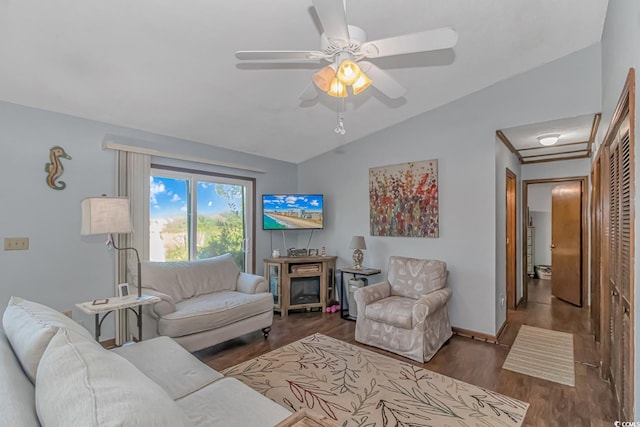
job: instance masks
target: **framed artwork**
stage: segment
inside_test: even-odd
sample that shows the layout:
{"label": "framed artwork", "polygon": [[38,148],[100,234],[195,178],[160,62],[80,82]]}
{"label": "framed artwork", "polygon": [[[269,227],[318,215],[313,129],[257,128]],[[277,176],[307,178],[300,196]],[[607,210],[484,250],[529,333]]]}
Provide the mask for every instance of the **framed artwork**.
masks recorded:
{"label": "framed artwork", "polygon": [[128,283],[123,283],[118,285],[119,296],[121,297],[125,297],[129,296],[129,287]]}
{"label": "framed artwork", "polygon": [[375,236],[424,237],[439,238],[439,224],[437,159],[372,168],[369,170],[370,214],[370,235]]}

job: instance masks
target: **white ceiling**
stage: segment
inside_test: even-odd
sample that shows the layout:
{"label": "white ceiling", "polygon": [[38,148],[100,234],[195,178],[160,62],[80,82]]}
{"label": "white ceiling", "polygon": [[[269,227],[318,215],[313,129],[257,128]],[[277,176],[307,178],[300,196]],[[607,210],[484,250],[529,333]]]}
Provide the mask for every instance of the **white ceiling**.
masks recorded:
{"label": "white ceiling", "polygon": [[389,100],[372,88],[346,102],[346,136],[335,135],[336,100],[323,93],[317,101],[301,103],[297,98],[321,64],[241,64],[234,56],[235,50],[318,50],[321,28],[310,0],[236,0],[223,2],[207,0],[0,0],[0,100],[158,133],[297,163],[477,91],[494,83],[592,45],[600,40],[608,0],[397,0],[346,0],[348,23],[366,29],[369,40],[447,26],[457,29],[460,38],[455,49],[385,58],[373,61],[408,89],[404,99]]}
{"label": "white ceiling", "polygon": [[[594,139],[600,124],[600,114],[596,113],[538,123],[524,125],[512,128],[499,130],[506,139],[507,146],[516,154],[522,164],[543,162],[590,157],[594,146]],[[549,146],[541,145],[538,138],[551,135],[558,135],[556,144]]]}

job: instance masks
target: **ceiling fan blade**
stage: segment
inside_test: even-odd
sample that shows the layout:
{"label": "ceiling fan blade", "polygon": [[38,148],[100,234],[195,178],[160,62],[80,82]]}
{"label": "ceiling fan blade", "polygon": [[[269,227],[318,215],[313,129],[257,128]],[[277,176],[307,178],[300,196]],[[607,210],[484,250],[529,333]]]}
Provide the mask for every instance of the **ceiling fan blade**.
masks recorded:
{"label": "ceiling fan blade", "polygon": [[318,91],[317,91],[314,83],[312,82],[311,81],[299,96],[300,101],[309,101],[313,100],[318,97]]}
{"label": "ceiling fan blade", "polygon": [[402,97],[407,90],[403,87],[387,73],[372,63],[365,61],[358,62],[358,64],[363,72],[373,81],[372,85],[376,87],[379,91],[389,98],[394,99]]}
{"label": "ceiling fan blade", "polygon": [[347,41],[350,39],[347,24],[345,6],[342,0],[313,0],[314,7],[322,24],[325,36],[330,39]]}
{"label": "ceiling fan blade", "polygon": [[364,56],[369,58],[373,58],[405,54],[451,48],[456,45],[458,39],[458,35],[456,31],[448,27],[413,33],[363,43],[361,50]]}
{"label": "ceiling fan blade", "polygon": [[283,50],[277,51],[236,51],[235,56],[241,60],[272,61],[276,60],[291,61],[317,61],[324,58],[326,56],[323,52],[317,51],[287,51]]}

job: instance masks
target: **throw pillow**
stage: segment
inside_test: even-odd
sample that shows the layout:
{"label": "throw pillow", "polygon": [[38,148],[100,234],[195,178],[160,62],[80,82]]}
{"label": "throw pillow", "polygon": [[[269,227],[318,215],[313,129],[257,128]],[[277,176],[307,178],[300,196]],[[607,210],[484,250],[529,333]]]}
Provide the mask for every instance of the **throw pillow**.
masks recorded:
{"label": "throw pillow", "polygon": [[3,328],[12,348],[29,379],[34,383],[39,362],[46,347],[59,328],[67,328],[74,331],[90,341],[94,345],[98,345],[90,333],[80,325],[57,311],[47,306],[16,297],[11,297],[3,316]]}

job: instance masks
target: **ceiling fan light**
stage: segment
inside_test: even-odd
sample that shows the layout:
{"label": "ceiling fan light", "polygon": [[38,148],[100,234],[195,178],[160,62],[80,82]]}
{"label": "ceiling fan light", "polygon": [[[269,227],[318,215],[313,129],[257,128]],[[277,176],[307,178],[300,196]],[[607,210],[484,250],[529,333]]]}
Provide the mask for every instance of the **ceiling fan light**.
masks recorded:
{"label": "ceiling fan light", "polygon": [[340,65],[336,73],[336,77],[346,86],[351,86],[357,81],[361,74],[361,71],[358,65],[354,61],[348,60],[344,60]]}
{"label": "ceiling fan light", "polygon": [[337,97],[345,97],[349,94],[347,94],[346,86],[339,81],[338,78],[333,78],[329,89],[327,92],[330,96]]}
{"label": "ceiling fan light", "polygon": [[545,135],[537,137],[541,145],[546,146],[551,146],[557,143],[558,140],[560,135],[556,134],[551,134],[553,135]]}
{"label": "ceiling fan light", "polygon": [[363,72],[361,72],[360,76],[356,82],[352,84],[353,95],[357,95],[365,90],[372,84],[372,80]]}
{"label": "ceiling fan light", "polygon": [[335,74],[335,69],[331,66],[326,66],[317,72],[313,74],[312,79],[314,83],[318,88],[324,92],[328,92],[330,90],[332,81],[335,77],[336,73]]}

